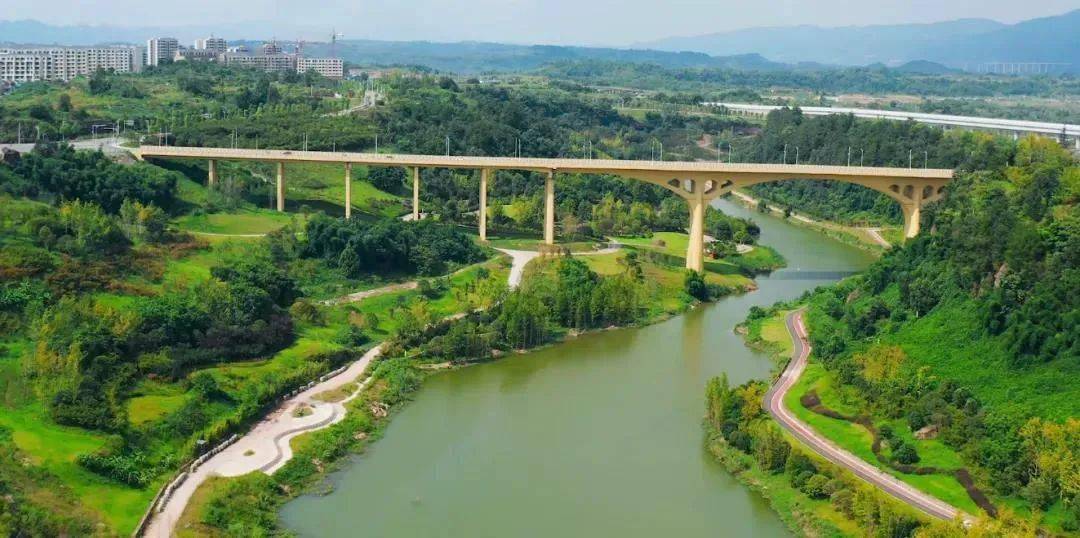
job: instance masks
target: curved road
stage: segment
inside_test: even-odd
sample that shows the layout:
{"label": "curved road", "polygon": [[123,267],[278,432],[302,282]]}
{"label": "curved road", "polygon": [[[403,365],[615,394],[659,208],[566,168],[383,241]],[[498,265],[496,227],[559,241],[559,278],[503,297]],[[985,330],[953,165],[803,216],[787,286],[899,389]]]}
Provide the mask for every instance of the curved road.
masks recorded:
{"label": "curved road", "polygon": [[961,511],[955,507],[919,490],[839,447],[794,416],[784,405],[784,398],[805,370],[811,350],[803,318],[803,310],[798,310],[786,316],[786,324],[794,344],[793,356],[786,369],[765,395],[763,406],[782,427],[816,453],[835,464],[847,469],[863,480],[909,505],[933,517],[949,520],[961,517],[967,525],[974,520],[972,516]]}

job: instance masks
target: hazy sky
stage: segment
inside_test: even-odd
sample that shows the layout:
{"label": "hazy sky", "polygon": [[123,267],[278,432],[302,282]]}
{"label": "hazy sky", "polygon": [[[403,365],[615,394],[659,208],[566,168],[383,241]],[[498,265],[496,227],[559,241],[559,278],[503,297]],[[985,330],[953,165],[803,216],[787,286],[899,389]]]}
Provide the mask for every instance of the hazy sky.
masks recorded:
{"label": "hazy sky", "polygon": [[756,26],[772,26],[808,23],[829,26],[939,21],[967,17],[983,17],[1009,22],[1060,13],[1080,7],[1080,0],[784,0],[495,0],[182,0],[161,2],[139,0],[0,0],[0,13],[7,19],[35,19],[54,24],[102,24],[132,26],[216,25],[259,22],[270,33],[289,38],[302,27],[308,35],[317,29],[328,35],[333,26],[347,38],[499,41],[521,43],[597,44],[621,45],[676,35],[691,35]]}

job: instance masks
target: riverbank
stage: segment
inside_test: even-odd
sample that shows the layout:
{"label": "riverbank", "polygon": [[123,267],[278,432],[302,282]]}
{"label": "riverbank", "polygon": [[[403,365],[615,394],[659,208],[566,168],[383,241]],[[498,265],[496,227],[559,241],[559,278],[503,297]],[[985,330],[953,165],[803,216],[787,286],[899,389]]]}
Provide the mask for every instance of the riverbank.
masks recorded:
{"label": "riverbank", "polygon": [[400,408],[382,440],[326,480],[328,495],[303,495],[287,504],[281,512],[282,526],[301,535],[341,535],[359,528],[372,535],[512,536],[603,535],[642,537],[665,533],[694,538],[705,538],[721,527],[734,536],[788,537],[787,529],[761,497],[739,484],[704,449],[701,432],[701,392],[708,378],[723,372],[736,382],[769,377],[770,366],[761,354],[750,352],[730,329],[745,318],[748,308],[787,300],[865,267],[870,256],[800,227],[720,202],[723,211],[755,218],[762,225],[762,241],[777,247],[791,267],[758,277],[755,293],[733,295],[661,322],[642,327],[586,333],[553,346],[428,376],[408,406]]}
{"label": "riverbank", "polygon": [[[214,514],[225,505],[230,512],[243,514],[238,519],[250,519],[251,530],[259,532],[272,528],[273,524],[254,516],[260,512],[259,502],[271,502],[276,507],[303,491],[338,466],[343,455],[361,451],[381,433],[381,428],[398,412],[404,401],[440,368],[428,368],[431,364],[414,360],[390,359],[375,364],[369,384],[376,389],[363,392],[356,406],[346,402],[336,417],[341,423],[318,423],[322,430],[296,435],[292,432],[274,443],[285,446],[279,452],[291,452],[294,458],[275,460],[273,467],[258,466],[258,472],[230,480],[212,480],[192,495],[189,509],[178,519],[177,534],[202,535],[212,530]],[[684,297],[682,271],[642,261],[642,270],[650,291],[645,298],[649,315],[636,325],[655,323],[684,311],[691,304],[686,298],[666,306],[655,301],[661,297]],[[626,270],[618,260],[627,253],[609,250],[582,257],[586,264],[603,274],[603,268],[618,268],[618,275]],[[568,340],[577,340],[583,335],[582,331],[569,330],[556,333],[542,346],[531,350],[551,348]],[[511,284],[520,279],[528,259],[515,257],[508,276]],[[320,405],[314,404],[310,415],[299,419],[283,410],[279,415],[289,415],[287,421],[305,420],[319,422]],[[554,265],[555,257],[531,267],[529,274],[534,278]],[[393,398],[386,397],[386,391],[377,391],[381,381],[392,387]],[[244,456],[241,461],[254,455],[238,448],[234,451]],[[586,332],[604,332],[613,327],[605,327]],[[313,453],[318,464],[313,466],[309,457]],[[452,364],[455,368],[477,363]],[[385,364],[394,364],[394,368],[382,369]],[[244,494],[258,490],[263,494]],[[722,279],[727,275],[712,275]]]}
{"label": "riverbank", "polygon": [[[833,239],[877,255],[882,253],[903,240],[902,236],[897,230],[878,227],[859,228],[828,221],[815,219],[791,211],[785,219],[795,224],[808,227]],[[746,208],[757,210],[762,201],[742,192],[732,190],[731,197]],[[770,213],[779,216],[784,216],[785,212],[777,207],[769,205],[765,202]]]}

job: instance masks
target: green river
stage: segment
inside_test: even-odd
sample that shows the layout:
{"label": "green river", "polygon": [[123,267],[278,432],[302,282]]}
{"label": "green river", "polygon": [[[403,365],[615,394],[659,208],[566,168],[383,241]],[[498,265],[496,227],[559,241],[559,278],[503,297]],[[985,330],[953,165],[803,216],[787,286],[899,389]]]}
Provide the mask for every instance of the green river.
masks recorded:
{"label": "green river", "polygon": [[729,201],[715,203],[726,213],[753,218],[762,227],[761,241],[785,255],[789,267],[758,279],[759,291],[723,300],[649,327],[589,334],[537,352],[431,376],[413,400],[392,420],[383,438],[328,479],[332,494],[303,496],[286,505],[281,515],[284,525],[301,536],[446,537],[625,537],[786,536],[790,533],[761,497],[745,488],[710,458],[703,442],[704,385],[709,378],[725,371],[733,383],[768,376],[771,366],[766,356],[749,350],[733,329],[754,305],[770,305],[865,268],[872,259],[867,253],[779,219],[751,212]]}

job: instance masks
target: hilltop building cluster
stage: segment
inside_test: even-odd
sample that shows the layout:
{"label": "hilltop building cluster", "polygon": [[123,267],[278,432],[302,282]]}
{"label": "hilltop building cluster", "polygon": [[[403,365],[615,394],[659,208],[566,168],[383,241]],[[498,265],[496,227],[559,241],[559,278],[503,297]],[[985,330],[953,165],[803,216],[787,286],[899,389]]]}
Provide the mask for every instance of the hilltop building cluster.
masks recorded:
{"label": "hilltop building cluster", "polygon": [[284,72],[291,71],[302,73],[312,70],[327,78],[340,79],[344,76],[343,61],[339,58],[318,58],[308,57],[303,54],[302,45],[298,44],[293,52],[287,52],[275,41],[266,42],[253,50],[246,45],[228,46],[226,39],[213,37],[196,40],[193,47],[183,47],[176,38],[162,37],[148,40],[146,48],[147,52],[147,65],[158,65],[170,61],[214,61],[225,64],[254,68],[269,72]]}
{"label": "hilltop building cluster", "polygon": [[229,46],[225,38],[213,37],[198,39],[189,47],[181,45],[176,38],[160,37],[147,40],[145,47],[133,46],[69,47],[22,47],[0,48],[0,84],[18,84],[37,81],[69,81],[79,76],[87,76],[98,70],[108,70],[120,73],[140,72],[146,67],[182,61],[205,61],[258,69],[268,72],[304,72],[313,71],[327,78],[342,79],[344,74],[342,58],[317,58],[305,56],[299,43],[292,52],[286,52],[273,40],[253,49],[245,45]]}

